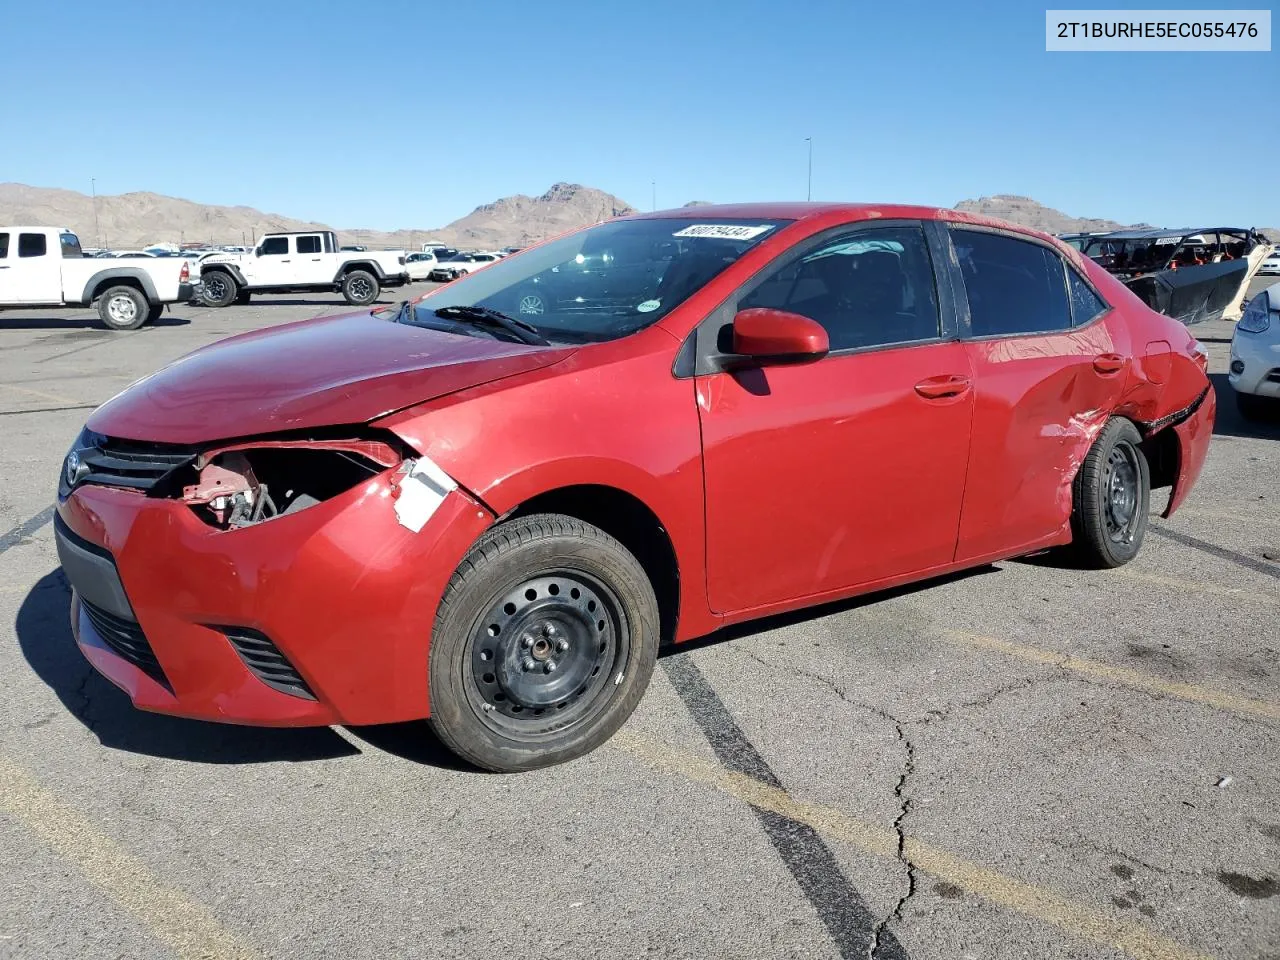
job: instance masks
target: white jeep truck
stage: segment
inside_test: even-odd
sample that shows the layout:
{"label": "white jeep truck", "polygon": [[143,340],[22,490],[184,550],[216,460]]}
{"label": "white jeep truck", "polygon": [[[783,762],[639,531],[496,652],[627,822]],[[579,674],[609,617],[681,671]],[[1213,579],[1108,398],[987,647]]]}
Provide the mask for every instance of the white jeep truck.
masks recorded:
{"label": "white jeep truck", "polygon": [[256,248],[247,254],[212,255],[201,262],[202,301],[212,307],[224,307],[234,303],[247,303],[253,293],[276,293],[300,291],[338,291],[350,304],[361,306],[373,303],[383,287],[400,286],[409,282],[405,251],[343,251],[339,247],[332,231],[264,234]]}
{"label": "white jeep truck", "polygon": [[198,292],[198,284],[192,282],[190,265],[185,259],[148,257],[103,259],[84,257],[77,236],[66,228],[35,226],[0,226],[0,310],[19,308],[47,308],[96,304],[102,323],[112,330],[131,330],[158,319],[166,304],[193,300]]}

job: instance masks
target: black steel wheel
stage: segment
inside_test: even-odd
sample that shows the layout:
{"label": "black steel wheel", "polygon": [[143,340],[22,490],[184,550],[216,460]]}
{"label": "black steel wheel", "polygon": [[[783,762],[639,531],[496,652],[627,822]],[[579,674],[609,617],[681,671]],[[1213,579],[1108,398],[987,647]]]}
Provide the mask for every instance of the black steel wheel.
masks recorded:
{"label": "black steel wheel", "polygon": [[1116,567],[1131,560],[1139,551],[1148,521],[1150,494],[1149,467],[1141,448],[1142,437],[1130,421],[1115,417],[1108,422],[1090,449],[1074,481],[1072,522],[1074,550],[1085,565],[1096,567]]}
{"label": "black steel wheel", "polygon": [[561,762],[584,754],[608,739],[633,711],[649,681],[656,658],[659,629],[657,603],[644,569],[623,545],[600,529],[571,517],[547,514],[514,519],[495,527],[477,542],[450,581],[436,619],[429,658],[431,722],[444,744],[479,767],[499,771],[525,770]]}
{"label": "black steel wheel", "polygon": [[373,303],[377,298],[380,292],[380,288],[377,278],[367,271],[356,269],[346,274],[341,284],[341,291],[347,302],[353,305],[361,306]]}

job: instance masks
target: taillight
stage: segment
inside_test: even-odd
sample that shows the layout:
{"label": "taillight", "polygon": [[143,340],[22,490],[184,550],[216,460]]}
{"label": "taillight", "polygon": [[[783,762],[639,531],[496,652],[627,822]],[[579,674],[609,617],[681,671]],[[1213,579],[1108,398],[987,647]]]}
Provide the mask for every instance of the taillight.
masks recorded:
{"label": "taillight", "polygon": [[1209,359],[1207,349],[1200,341],[1193,339],[1189,347],[1193,359],[1202,370],[1207,373]]}
{"label": "taillight", "polygon": [[181,267],[179,277],[180,282],[188,281],[190,277],[190,272],[189,263],[184,260]]}

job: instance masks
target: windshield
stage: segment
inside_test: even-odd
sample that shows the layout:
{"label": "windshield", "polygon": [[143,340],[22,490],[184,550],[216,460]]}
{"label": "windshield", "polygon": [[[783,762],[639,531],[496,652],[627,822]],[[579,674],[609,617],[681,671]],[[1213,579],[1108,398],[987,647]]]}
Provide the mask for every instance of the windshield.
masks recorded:
{"label": "windshield", "polygon": [[613,340],[653,324],[712,279],[752,247],[790,221],[661,219],[614,220],[552,241],[514,257],[498,259],[489,267],[459,279],[431,294],[416,306],[414,322],[429,321],[435,311],[450,306],[478,307],[507,314],[534,326],[539,334],[553,341],[586,342]]}

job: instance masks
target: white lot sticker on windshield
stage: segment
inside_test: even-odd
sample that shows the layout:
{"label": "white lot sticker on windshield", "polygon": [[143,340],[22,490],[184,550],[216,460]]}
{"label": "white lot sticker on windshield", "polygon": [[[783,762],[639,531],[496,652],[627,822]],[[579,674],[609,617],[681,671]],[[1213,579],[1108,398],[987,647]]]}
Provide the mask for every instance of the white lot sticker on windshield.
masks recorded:
{"label": "white lot sticker on windshield", "polygon": [[659,300],[653,299],[655,300],[647,300],[638,304],[636,308],[638,312],[644,313],[651,312],[658,309],[661,304]]}
{"label": "white lot sticker on windshield", "polygon": [[1172,237],[1163,237],[1157,238],[1154,242],[1155,245],[1165,245],[1176,244],[1182,239],[1181,236],[1174,236]]}
{"label": "white lot sticker on windshield", "polygon": [[736,240],[741,241],[750,240],[772,229],[772,225],[705,224],[695,224],[682,229],[674,233],[674,237],[702,238]]}

